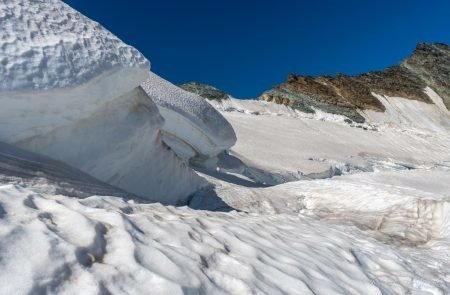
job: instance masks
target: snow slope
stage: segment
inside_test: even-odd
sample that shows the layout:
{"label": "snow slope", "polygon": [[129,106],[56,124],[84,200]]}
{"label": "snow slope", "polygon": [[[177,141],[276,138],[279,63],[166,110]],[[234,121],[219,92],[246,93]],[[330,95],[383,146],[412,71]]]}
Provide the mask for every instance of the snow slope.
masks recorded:
{"label": "snow slope", "polygon": [[201,162],[215,157],[221,152],[230,148],[236,141],[236,136],[233,129],[226,119],[203,98],[195,94],[186,91],[176,86],[156,75],[150,72],[149,77],[141,86],[157,105],[162,115],[166,119],[163,128],[166,143],[174,149],[181,158],[185,159],[196,158]]}
{"label": "snow slope", "polygon": [[386,109],[386,111],[382,113],[371,111],[365,111],[365,115],[369,122],[388,126],[401,129],[416,130],[426,130],[430,132],[445,133],[450,131],[450,113],[445,106],[441,97],[434,91],[431,88],[427,87],[426,92],[434,103],[432,104],[427,104],[419,101],[411,100],[399,97],[389,97],[373,94],[382,102]]}
{"label": "snow slope", "polygon": [[[216,106],[231,123],[237,135],[237,143],[231,150],[231,156],[239,159],[243,163],[234,166],[223,163],[224,169],[233,172],[242,173],[256,181],[274,184],[306,178],[321,178],[330,177],[337,174],[379,170],[403,169],[429,167],[450,159],[448,152],[450,145],[450,130],[447,125],[450,119],[450,113],[435,106],[415,101],[398,98],[388,98],[392,105],[397,102],[398,106],[389,108],[386,114],[372,112],[367,114],[371,124],[350,126],[344,122],[343,118],[325,113],[309,116],[281,105],[259,101],[241,101],[233,99]],[[399,124],[389,124],[389,121],[395,121]],[[401,114],[398,110],[404,110]]]}
{"label": "snow slope", "polygon": [[188,196],[204,185],[203,181],[171,152],[160,140],[160,131],[163,120],[154,104],[138,85],[148,76],[149,63],[137,50],[123,43],[103,27],[83,16],[62,2],[54,0],[49,1],[7,0],[0,3],[0,38],[1,42],[0,59],[2,63],[0,89],[0,140],[27,150],[63,161],[101,180],[144,198],[173,204],[186,202]]}

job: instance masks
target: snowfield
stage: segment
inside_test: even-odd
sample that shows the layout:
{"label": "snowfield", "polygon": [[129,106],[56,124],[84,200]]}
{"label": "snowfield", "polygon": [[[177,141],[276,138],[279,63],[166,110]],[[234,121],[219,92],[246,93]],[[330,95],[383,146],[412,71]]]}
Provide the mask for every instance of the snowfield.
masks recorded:
{"label": "snowfield", "polygon": [[[42,172],[24,176],[12,167],[25,165],[10,164],[7,174],[18,172],[16,176],[4,178],[0,187],[0,261],[1,293],[45,293],[72,294],[82,290],[83,294],[111,293],[116,294],[140,294],[144,293],[171,294],[408,294],[447,294],[450,289],[450,167],[445,141],[432,153],[418,153],[408,163],[422,161],[428,165],[412,167],[394,164],[401,160],[404,152],[396,154],[382,146],[377,150],[399,158],[390,162],[377,162],[376,172],[358,171],[341,176],[313,180],[307,178],[274,186],[262,185],[235,167],[249,167],[233,155],[236,147],[242,154],[246,149],[239,145],[240,133],[244,126],[265,124],[267,140],[272,140],[282,126],[310,132],[311,127],[297,124],[318,124],[311,137],[320,142],[318,152],[326,146],[329,134],[322,135],[322,124],[366,136],[363,140],[378,136],[376,132],[334,123],[298,117],[247,114],[233,111],[223,113],[232,123],[238,134],[238,145],[219,160],[219,171],[201,170],[197,172],[214,185],[195,194],[187,207],[176,207],[142,201],[130,195],[95,193],[82,193],[101,184],[92,180],[70,186],[85,186],[68,194],[63,190],[54,189],[77,177],[61,168],[56,176],[47,172],[46,167],[60,167],[56,162],[46,165],[47,158],[39,158]],[[37,157],[8,146],[1,152],[21,163]],[[410,144],[420,143],[420,136],[410,133],[391,139],[408,138]],[[274,149],[280,149],[291,141],[291,137],[271,143]],[[266,167],[255,152],[250,162]],[[281,154],[276,161],[286,161]],[[344,151],[338,149],[328,156]]]}
{"label": "snowfield", "polygon": [[[92,196],[85,198],[72,198],[61,195],[35,192],[34,186],[23,181],[19,184],[8,182],[0,186],[1,222],[1,243],[0,286],[2,294],[49,293],[73,293],[82,290],[83,294],[96,294],[106,292],[121,294],[157,293],[162,294],[250,294],[254,293],[275,294],[400,294],[413,293],[446,294],[450,287],[449,274],[450,265],[449,212],[449,199],[440,194],[448,189],[450,173],[430,171],[406,174],[395,183],[385,183],[393,175],[363,174],[357,179],[322,180],[293,183],[269,189],[267,193],[254,191],[253,205],[248,202],[249,191],[235,187],[233,206],[252,209],[252,213],[233,211],[225,213],[151,204],[118,197]],[[277,200],[294,196],[299,208],[288,212],[267,211],[264,205],[260,211],[258,204],[271,201],[279,206],[286,204]],[[425,176],[431,181],[419,189],[402,187]]]}

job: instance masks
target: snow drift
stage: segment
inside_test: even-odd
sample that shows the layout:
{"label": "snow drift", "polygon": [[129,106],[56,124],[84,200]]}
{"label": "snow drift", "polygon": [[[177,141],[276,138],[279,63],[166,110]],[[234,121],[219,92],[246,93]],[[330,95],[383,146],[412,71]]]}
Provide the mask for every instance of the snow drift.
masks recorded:
{"label": "snow drift", "polygon": [[0,5],[0,40],[3,45],[0,54],[1,67],[0,96],[0,140],[68,163],[95,177],[145,198],[171,204],[185,201],[186,197],[202,186],[202,180],[164,146],[160,138],[160,130],[163,120],[154,104],[138,86],[148,76],[149,62],[135,49],[125,44],[101,26],[85,17],[60,1],[54,0],[49,1],[5,0]]}
{"label": "snow drift", "polygon": [[225,118],[204,99],[197,95],[186,91],[176,86],[156,75],[150,72],[146,81],[140,85],[157,105],[161,113],[166,120],[163,126],[164,136],[164,141],[182,158],[201,165],[208,166],[213,166],[218,154],[234,145],[236,141],[236,136],[232,127]]}

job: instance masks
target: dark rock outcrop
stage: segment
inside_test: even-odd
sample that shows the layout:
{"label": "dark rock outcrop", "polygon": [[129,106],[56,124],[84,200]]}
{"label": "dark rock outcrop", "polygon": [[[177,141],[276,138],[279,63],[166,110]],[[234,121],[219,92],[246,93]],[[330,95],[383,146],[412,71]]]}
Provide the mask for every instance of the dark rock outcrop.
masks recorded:
{"label": "dark rock outcrop", "polygon": [[298,110],[310,113],[317,109],[330,113],[343,115],[356,122],[361,123],[365,121],[358,111],[367,109],[382,112],[386,109],[383,105],[372,93],[383,95],[400,97],[422,101],[426,103],[433,103],[424,91],[425,87],[430,86],[441,96],[446,106],[450,110],[450,46],[442,43],[419,43],[412,55],[403,61],[397,66],[390,67],[383,71],[376,71],[353,76],[349,76],[337,73],[336,77],[324,76],[315,77],[296,75],[288,75],[288,81],[272,88],[261,95],[260,99],[290,106]]}
{"label": "dark rock outcrop", "polygon": [[442,43],[419,43],[413,54],[402,62],[400,66],[417,76],[426,84],[438,93],[443,100],[446,107],[450,110],[450,46]]}
{"label": "dark rock outcrop", "polygon": [[221,101],[229,98],[228,94],[225,92],[212,86],[196,82],[189,82],[177,86],[185,90],[199,95],[209,100],[214,100]]}

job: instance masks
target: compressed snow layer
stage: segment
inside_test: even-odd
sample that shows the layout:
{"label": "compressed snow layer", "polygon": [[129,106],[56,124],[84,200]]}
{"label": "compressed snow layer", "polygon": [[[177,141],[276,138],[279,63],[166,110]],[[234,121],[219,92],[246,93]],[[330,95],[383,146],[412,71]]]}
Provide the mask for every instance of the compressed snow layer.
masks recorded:
{"label": "compressed snow layer", "polygon": [[131,91],[139,85],[141,75],[131,68],[127,68],[106,73],[82,85],[72,88],[53,89],[46,91],[27,91],[5,92],[0,91],[0,102],[2,106],[0,109],[0,140],[10,143],[14,143],[50,132],[59,127],[74,124],[78,121],[91,117],[98,109],[108,101]]}
{"label": "compressed snow layer", "polygon": [[170,204],[184,203],[189,195],[193,193],[203,185],[203,181],[183,163],[161,142],[160,129],[163,120],[156,106],[141,88],[137,88],[128,93],[107,102],[97,109],[91,116],[68,125],[57,128],[50,132],[16,142],[15,144],[25,149],[63,161],[101,180],[144,198]]}
{"label": "compressed snow layer", "polygon": [[72,87],[85,83],[101,74],[122,68],[134,68],[141,73],[149,69],[149,62],[134,48],[125,44],[99,24],[82,15],[61,1],[57,0],[3,0],[0,4],[0,42],[1,46],[0,55],[0,91],[45,90]]}
{"label": "compressed snow layer", "polygon": [[163,130],[173,136],[177,137],[182,141],[189,145],[201,156],[215,156],[222,151],[227,149],[234,145],[236,141],[236,136],[233,129],[226,119],[204,99],[197,95],[186,91],[176,86],[156,75],[150,72],[148,79],[140,85],[152,99],[157,104],[166,120]]}

